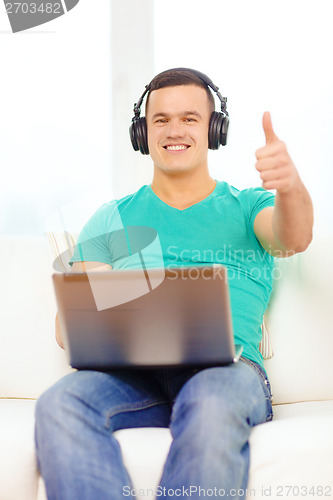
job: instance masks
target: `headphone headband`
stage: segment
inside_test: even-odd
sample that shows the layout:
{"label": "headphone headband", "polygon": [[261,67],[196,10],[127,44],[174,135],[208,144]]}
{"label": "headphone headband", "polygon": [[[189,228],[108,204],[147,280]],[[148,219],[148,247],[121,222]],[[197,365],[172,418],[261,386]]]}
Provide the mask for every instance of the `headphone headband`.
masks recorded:
{"label": "headphone headband", "polygon": [[[161,76],[170,72],[171,71],[188,71],[192,73],[205,83],[209,87],[215,92],[221,103],[221,112],[228,116],[227,107],[227,97],[223,97],[219,91],[219,87],[216,86],[208,76],[203,73],[193,69],[181,67],[174,68],[161,72],[156,76]],[[149,84],[145,85],[145,89],[139,99],[137,103],[134,104],[134,110],[133,108],[134,116],[132,121],[140,116],[141,108],[145,95],[150,91],[151,87],[152,80]]]}

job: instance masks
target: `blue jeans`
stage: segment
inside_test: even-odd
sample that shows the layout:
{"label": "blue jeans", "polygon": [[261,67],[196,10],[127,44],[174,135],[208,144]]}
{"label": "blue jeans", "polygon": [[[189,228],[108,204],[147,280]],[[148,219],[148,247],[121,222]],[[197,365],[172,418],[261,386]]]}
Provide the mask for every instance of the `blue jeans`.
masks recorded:
{"label": "blue jeans", "polygon": [[36,406],[36,441],[38,465],[44,479],[49,500],[125,500],[132,485],[127,471],[123,464],[120,447],[112,433],[118,429],[138,427],[170,427],[173,439],[165,465],[159,488],[159,497],[166,498],[173,495],[195,499],[203,496],[203,490],[213,489],[217,498],[221,489],[234,498],[246,498],[242,491],[247,487],[249,463],[249,439],[251,428],[255,425],[271,420],[272,414],[270,386],[263,369],[254,362],[242,358],[240,362],[228,366],[198,369],[185,368],[152,370],[130,370],[105,372],[93,371],[78,371],[66,376],[45,392],[39,399]]}

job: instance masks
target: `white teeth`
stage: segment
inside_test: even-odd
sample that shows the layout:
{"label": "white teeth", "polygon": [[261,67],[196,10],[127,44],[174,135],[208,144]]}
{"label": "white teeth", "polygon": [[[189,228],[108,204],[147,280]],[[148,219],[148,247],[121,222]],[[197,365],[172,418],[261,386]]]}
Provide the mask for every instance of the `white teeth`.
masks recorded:
{"label": "white teeth", "polygon": [[166,146],[166,149],[171,150],[183,150],[187,149],[187,146],[183,145],[169,145],[171,146]]}

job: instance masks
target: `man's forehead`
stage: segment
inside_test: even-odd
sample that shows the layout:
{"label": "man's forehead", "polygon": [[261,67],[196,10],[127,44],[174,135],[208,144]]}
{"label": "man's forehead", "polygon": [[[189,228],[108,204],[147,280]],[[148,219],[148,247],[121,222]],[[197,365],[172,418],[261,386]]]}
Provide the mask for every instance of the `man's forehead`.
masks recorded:
{"label": "man's forehead", "polygon": [[209,106],[209,102],[206,90],[200,86],[194,85],[178,85],[180,86],[164,87],[159,89],[153,90],[150,94],[146,109],[155,114],[157,112],[167,112],[167,108],[171,109],[172,108],[180,110],[178,111],[195,111],[200,112],[204,108]]}

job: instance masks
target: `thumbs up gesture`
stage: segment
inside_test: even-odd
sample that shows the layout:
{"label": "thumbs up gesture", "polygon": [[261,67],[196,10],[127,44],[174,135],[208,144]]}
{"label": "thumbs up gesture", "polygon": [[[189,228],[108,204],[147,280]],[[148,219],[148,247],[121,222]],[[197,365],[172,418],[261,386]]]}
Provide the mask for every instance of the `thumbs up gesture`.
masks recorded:
{"label": "thumbs up gesture", "polygon": [[280,140],[276,135],[273,129],[270,113],[265,111],[262,123],[265,135],[266,143],[263,147],[257,150],[255,154],[257,159],[255,166],[259,172],[262,180],[262,186],[266,189],[275,189],[282,194],[291,190],[300,180],[298,173],[288,153],[285,143]]}

